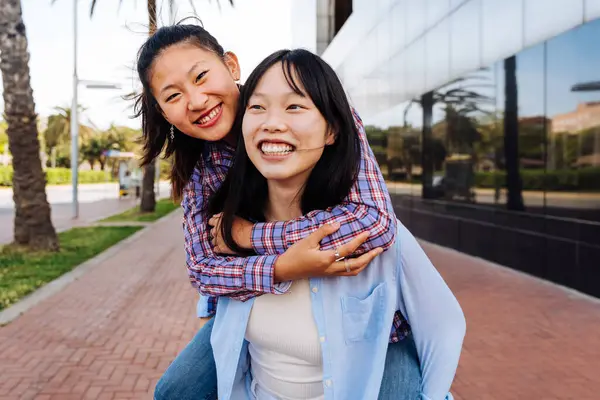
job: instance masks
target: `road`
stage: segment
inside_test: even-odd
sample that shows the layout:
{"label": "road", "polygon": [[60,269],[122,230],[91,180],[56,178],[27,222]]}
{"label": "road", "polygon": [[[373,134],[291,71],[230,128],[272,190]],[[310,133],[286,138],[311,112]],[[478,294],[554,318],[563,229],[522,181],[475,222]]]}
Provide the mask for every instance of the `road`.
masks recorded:
{"label": "road", "polygon": [[[55,186],[47,186],[46,191],[52,210],[52,219],[55,227],[59,232],[73,227],[86,225],[94,221],[130,208],[137,204],[135,199],[118,199],[118,183],[107,183],[105,184],[79,184],[79,217],[76,221],[72,219],[72,195],[71,186],[67,185]],[[10,188],[0,188],[0,245],[10,242],[13,237],[14,209],[13,194]],[[170,189],[168,182],[161,182],[159,189],[159,197],[169,197]]]}

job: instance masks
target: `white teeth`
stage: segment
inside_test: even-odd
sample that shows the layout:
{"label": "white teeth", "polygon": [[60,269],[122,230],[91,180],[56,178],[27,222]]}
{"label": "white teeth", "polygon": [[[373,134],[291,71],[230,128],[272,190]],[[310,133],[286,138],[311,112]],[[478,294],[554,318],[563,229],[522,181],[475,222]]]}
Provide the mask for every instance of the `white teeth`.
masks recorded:
{"label": "white teeth", "polygon": [[221,108],[221,106],[218,106],[218,107],[212,110],[209,114],[198,121],[198,123],[202,125],[207,123],[210,121],[217,115]]}
{"label": "white teeth", "polygon": [[291,153],[293,151],[293,147],[290,145],[282,143],[275,143],[263,142],[261,145],[261,151],[266,154],[273,155],[283,155]]}

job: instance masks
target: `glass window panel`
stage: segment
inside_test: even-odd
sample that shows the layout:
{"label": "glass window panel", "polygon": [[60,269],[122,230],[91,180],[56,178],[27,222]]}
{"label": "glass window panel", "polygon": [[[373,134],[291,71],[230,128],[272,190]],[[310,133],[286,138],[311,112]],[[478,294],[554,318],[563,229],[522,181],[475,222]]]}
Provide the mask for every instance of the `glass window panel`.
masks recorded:
{"label": "glass window panel", "polygon": [[600,190],[600,44],[598,40],[600,33],[600,20],[596,20],[552,39],[547,44],[547,92],[548,116],[552,122],[548,134],[547,188],[546,199],[548,213],[562,217],[577,218],[600,222],[600,196],[593,192]]}
{"label": "glass window panel", "polygon": [[[494,174],[497,167],[496,151],[497,133],[495,116],[496,104],[496,89],[494,68],[485,68],[465,75],[433,91],[433,105],[431,139],[425,142],[423,151],[433,175],[432,186],[429,197],[461,202],[476,202],[486,204],[496,203],[490,177],[482,176]],[[484,186],[478,187],[481,182]]]}
{"label": "glass window panel", "polygon": [[[518,163],[520,178],[522,184],[521,197],[514,185],[509,190],[514,188],[515,202],[511,204],[511,198],[507,199],[511,208],[518,210],[520,206],[517,198],[522,197],[524,206],[531,212],[544,212],[544,183],[546,140],[546,130],[549,122],[546,117],[545,102],[544,68],[545,62],[545,46],[542,44],[519,53],[516,57],[516,72],[518,99]],[[505,148],[504,160],[506,168],[514,159],[510,148]],[[504,93],[507,98],[510,93]],[[506,116],[508,110],[504,109]],[[504,73],[511,74],[508,70]]]}

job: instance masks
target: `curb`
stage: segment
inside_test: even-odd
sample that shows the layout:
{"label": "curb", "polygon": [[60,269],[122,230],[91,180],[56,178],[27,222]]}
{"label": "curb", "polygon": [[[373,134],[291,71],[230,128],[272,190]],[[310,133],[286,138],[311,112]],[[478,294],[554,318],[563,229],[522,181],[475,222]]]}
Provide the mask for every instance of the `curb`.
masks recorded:
{"label": "curb", "polygon": [[[94,217],[87,221],[88,223],[93,225],[93,224],[97,223],[102,220],[112,216],[120,213],[115,214],[114,212],[108,212],[104,214],[97,217]],[[161,200],[167,198],[169,198],[169,196],[165,196],[163,195],[159,197],[156,197],[156,201]],[[139,206],[139,203],[136,199],[136,203],[132,208]],[[157,220],[153,222],[157,222],[159,220]]]}
{"label": "curb", "polygon": [[95,227],[115,227],[115,226],[119,227],[123,226],[136,227],[146,227],[151,225],[155,222],[159,221],[160,219],[148,222],[130,221],[123,221],[101,222],[95,222],[88,226]]}
{"label": "curb", "polygon": [[[108,248],[94,257],[76,266],[70,271],[53,280],[29,294],[14,304],[0,312],[0,327],[8,324],[39,303],[59,292],[67,286],[80,278],[86,273],[102,262],[111,257],[128,245],[138,240],[145,232],[156,224],[169,218],[172,218],[176,210],[148,224],[137,232],[121,241]],[[128,226],[124,224],[121,226]]]}

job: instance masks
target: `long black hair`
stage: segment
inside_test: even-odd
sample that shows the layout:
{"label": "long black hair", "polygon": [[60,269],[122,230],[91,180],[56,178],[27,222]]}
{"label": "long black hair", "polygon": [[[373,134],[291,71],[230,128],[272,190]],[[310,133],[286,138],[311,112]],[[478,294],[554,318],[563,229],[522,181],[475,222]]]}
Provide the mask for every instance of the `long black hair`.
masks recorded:
{"label": "long black hair", "polygon": [[[241,130],[241,125],[248,102],[260,80],[270,68],[279,63],[287,82],[292,90],[302,96],[308,96],[327,122],[328,127],[335,136],[334,143],[325,147],[322,156],[312,171],[305,185],[300,201],[302,214],[315,210],[325,210],[342,202],[348,195],[357,175],[361,156],[361,151],[359,135],[349,103],[342,85],[334,70],[317,55],[302,49],[277,51],[262,61],[249,76],[241,91],[234,129]],[[231,232],[235,215],[258,223],[265,220],[264,212],[268,196],[267,181],[250,161],[245,149],[243,135],[239,135],[234,162],[225,181],[221,187],[212,197],[209,203],[209,211],[210,215],[223,211],[221,228],[224,239],[229,248],[244,256],[253,253],[248,249],[241,248],[234,240]]]}
{"label": "long black hair", "polygon": [[168,140],[171,126],[163,116],[157,101],[151,92],[150,83],[150,76],[154,61],[169,47],[177,44],[188,43],[214,53],[224,60],[225,56],[224,50],[217,40],[201,26],[190,24],[180,24],[160,28],[153,35],[149,37],[139,50],[137,60],[137,71],[143,87],[141,93],[135,96],[134,117],[142,117],[142,130],[143,154],[141,162],[142,166],[148,165],[158,157],[166,146],[164,158],[174,157],[170,174],[172,189],[172,197],[180,200],[184,187],[188,183],[201,155],[204,141],[184,134],[175,134],[173,140]]}

